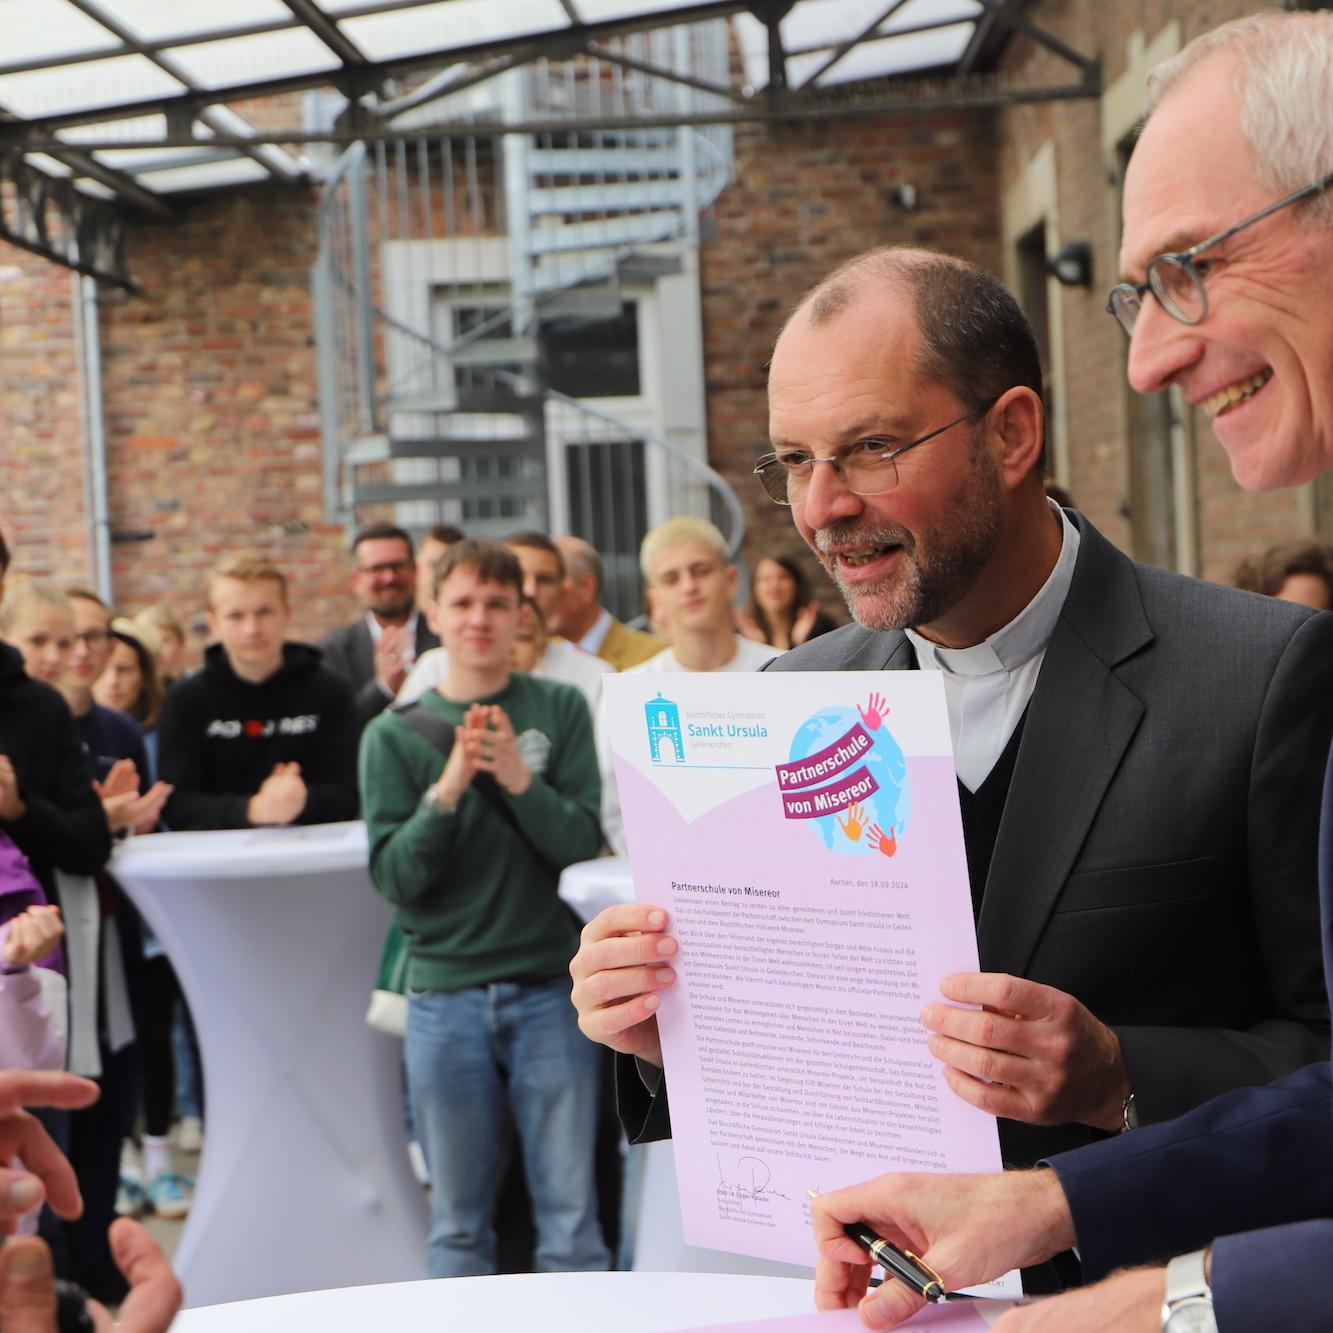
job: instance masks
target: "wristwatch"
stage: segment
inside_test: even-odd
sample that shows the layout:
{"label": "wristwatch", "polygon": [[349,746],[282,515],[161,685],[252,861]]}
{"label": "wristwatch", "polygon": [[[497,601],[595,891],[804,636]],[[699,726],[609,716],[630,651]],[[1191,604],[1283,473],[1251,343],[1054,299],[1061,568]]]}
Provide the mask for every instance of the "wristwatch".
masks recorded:
{"label": "wristwatch", "polygon": [[1120,1133],[1126,1133],[1139,1128],[1139,1121],[1136,1104],[1135,1095],[1132,1090],[1128,1097],[1121,1102],[1122,1126]]}
{"label": "wristwatch", "polygon": [[1167,1266],[1165,1300],[1161,1312],[1161,1333],[1217,1333],[1212,1294],[1205,1275],[1205,1249],[1172,1259]]}
{"label": "wristwatch", "polygon": [[456,809],[456,805],[448,803],[442,796],[437,784],[431,784],[423,794],[420,804],[421,808],[440,815],[452,815]]}

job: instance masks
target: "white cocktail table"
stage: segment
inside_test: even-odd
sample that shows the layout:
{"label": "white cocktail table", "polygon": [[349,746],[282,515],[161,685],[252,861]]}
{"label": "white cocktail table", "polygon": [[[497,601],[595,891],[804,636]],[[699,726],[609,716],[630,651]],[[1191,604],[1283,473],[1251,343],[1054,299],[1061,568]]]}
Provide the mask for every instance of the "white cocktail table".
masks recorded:
{"label": "white cocktail table", "polygon": [[365,825],[353,822],[296,828],[160,834],[132,839],[118,847],[111,868],[166,948],[194,1014],[205,1072],[208,1134],[192,1209],[174,1261],[191,1307],[352,1284],[401,1281],[425,1277],[426,1204],[407,1163],[400,1069],[401,1043],[367,1028],[364,1017],[391,911],[369,882]]}

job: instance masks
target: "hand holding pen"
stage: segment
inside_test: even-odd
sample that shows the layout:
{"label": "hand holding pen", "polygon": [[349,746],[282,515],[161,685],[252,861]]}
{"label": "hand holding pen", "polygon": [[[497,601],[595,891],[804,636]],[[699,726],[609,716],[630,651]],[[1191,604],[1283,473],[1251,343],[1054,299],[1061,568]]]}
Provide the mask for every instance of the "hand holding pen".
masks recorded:
{"label": "hand holding pen", "polygon": [[[858,1307],[867,1328],[886,1328],[903,1322],[926,1305],[925,1289],[933,1296],[990,1281],[1017,1267],[1036,1263],[1073,1244],[1073,1233],[1064,1196],[1054,1172],[1043,1170],[982,1175],[893,1174],[812,1199],[812,1222],[820,1253],[816,1274],[815,1304],[820,1311]],[[918,1260],[913,1266],[930,1273],[926,1281],[912,1286],[908,1280],[887,1281],[868,1293],[868,1284],[876,1261],[844,1231],[847,1224],[859,1224]],[[932,1278],[939,1278],[939,1289],[930,1289]]]}

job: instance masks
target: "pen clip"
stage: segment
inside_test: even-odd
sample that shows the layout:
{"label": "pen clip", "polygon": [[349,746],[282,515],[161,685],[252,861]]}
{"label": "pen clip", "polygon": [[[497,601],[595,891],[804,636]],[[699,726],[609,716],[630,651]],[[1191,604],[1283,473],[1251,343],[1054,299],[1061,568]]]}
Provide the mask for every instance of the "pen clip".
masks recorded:
{"label": "pen clip", "polygon": [[935,1284],[939,1286],[941,1292],[945,1290],[943,1281],[939,1274],[922,1258],[909,1250],[904,1249],[902,1253],[930,1277]]}

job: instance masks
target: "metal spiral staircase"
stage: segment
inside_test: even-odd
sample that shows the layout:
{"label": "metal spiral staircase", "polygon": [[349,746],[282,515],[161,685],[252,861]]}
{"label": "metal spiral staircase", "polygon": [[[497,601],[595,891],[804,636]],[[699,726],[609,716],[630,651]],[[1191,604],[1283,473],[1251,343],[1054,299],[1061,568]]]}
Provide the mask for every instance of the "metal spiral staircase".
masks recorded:
{"label": "metal spiral staircase", "polygon": [[[624,63],[593,57],[511,71],[487,94],[504,114],[552,123],[550,133],[469,138],[432,136],[428,119],[459,112],[458,98],[421,105],[409,94],[392,128],[421,135],[349,148],[327,177],[320,205],[320,251],[314,275],[326,500],[330,514],[350,526],[383,515],[414,529],[449,520],[473,535],[501,536],[524,527],[581,534],[601,551],[607,566],[606,602],[621,615],[638,611],[637,547],[646,529],[674,514],[689,513],[717,522],[734,552],[744,535],[741,507],[725,481],[706,464],[698,322],[698,219],[726,185],[731,165],[729,131],[691,128],[561,132],[560,115],[604,110],[618,119],[651,112],[663,100],[716,96],[651,78],[632,67],[669,60],[726,81],[726,26],[717,22],[622,39]],[[649,329],[643,309],[657,310],[658,325]]]}

